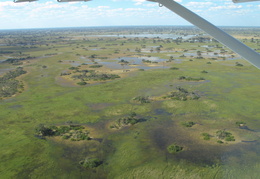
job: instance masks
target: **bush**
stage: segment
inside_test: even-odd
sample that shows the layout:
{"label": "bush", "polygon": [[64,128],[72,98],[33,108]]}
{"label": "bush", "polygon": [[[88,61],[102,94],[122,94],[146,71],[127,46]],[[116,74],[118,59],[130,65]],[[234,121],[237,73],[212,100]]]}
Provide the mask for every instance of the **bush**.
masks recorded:
{"label": "bush", "polygon": [[246,123],[242,121],[238,122],[236,122],[236,125],[239,126],[244,126]]}
{"label": "bush", "polygon": [[53,136],[55,133],[51,128],[42,124],[40,124],[35,128],[37,129],[35,129],[37,134],[44,136]]}
{"label": "bush", "polygon": [[203,139],[206,140],[210,140],[211,136],[207,133],[202,133]]}
{"label": "bush", "polygon": [[218,139],[217,143],[221,144],[225,143],[223,141],[219,140]]}
{"label": "bush", "polygon": [[225,139],[225,141],[235,141],[235,138],[234,137],[231,133],[224,130],[220,130],[216,132],[216,136],[220,139]]}
{"label": "bush", "polygon": [[103,66],[104,65],[92,65],[88,67],[92,68],[99,68]]}
{"label": "bush", "polygon": [[236,66],[240,66],[240,67],[244,66],[244,65],[238,62],[236,62]]}
{"label": "bush", "polygon": [[71,67],[68,69],[73,70],[78,70],[78,67]]}
{"label": "bush", "polygon": [[173,154],[179,152],[183,150],[183,147],[179,146],[175,144],[172,144],[168,146],[167,149],[169,153]]}
{"label": "bush", "polygon": [[70,127],[68,126],[60,126],[57,130],[59,133],[60,131],[60,134],[68,133],[70,131]]}
{"label": "bush", "polygon": [[191,126],[195,125],[195,123],[191,121],[187,122],[182,122],[182,125],[186,127],[193,127]]}
{"label": "bush", "polygon": [[225,139],[225,141],[235,141],[235,140],[234,136],[227,136]]}
{"label": "bush", "polygon": [[146,103],[150,103],[149,96],[138,96],[134,98],[133,99],[133,100],[141,103],[142,104]]}
{"label": "bush", "polygon": [[86,128],[84,126],[76,125],[70,125],[70,129],[73,130],[78,130]]}
{"label": "bush", "polygon": [[201,77],[195,78],[197,77],[193,78],[195,77],[189,77],[181,76],[177,79],[181,80],[194,81],[206,80],[204,79],[206,78]]}
{"label": "bush", "polygon": [[80,82],[77,83],[77,84],[82,86],[88,84],[86,82],[82,81]]}
{"label": "bush", "polygon": [[91,159],[88,158],[86,159],[85,160],[80,162],[80,166],[81,165],[86,168],[95,168],[102,164],[103,162],[100,160],[96,158],[89,158]]}
{"label": "bush", "polygon": [[77,131],[73,133],[71,137],[71,140],[77,141],[84,140],[88,140],[92,139],[88,136],[88,132]]}
{"label": "bush", "polygon": [[175,67],[171,67],[170,70],[178,70],[180,68]]}
{"label": "bush", "polygon": [[202,71],[200,72],[202,73],[208,73],[208,72],[204,70]]}
{"label": "bush", "polygon": [[62,138],[65,139],[69,139],[71,137],[68,135],[63,135]]}
{"label": "bush", "polygon": [[180,76],[179,79],[180,80],[186,79],[186,77],[184,76]]}

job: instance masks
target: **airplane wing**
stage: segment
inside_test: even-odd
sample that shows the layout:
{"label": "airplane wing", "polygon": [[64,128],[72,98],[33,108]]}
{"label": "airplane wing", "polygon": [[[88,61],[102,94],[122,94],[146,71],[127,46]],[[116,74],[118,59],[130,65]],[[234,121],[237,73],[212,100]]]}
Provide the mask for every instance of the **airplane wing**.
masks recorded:
{"label": "airplane wing", "polygon": [[[203,30],[216,39],[221,43],[229,48],[249,62],[256,67],[260,69],[260,54],[247,46],[233,37],[223,31],[209,22],[204,19],[186,8],[176,2],[172,0],[149,0],[147,1],[157,2],[162,5],[166,7],[170,10],[182,17],[191,23]],[[238,1],[246,1],[244,0],[235,0]],[[249,1],[253,1],[251,0],[246,0]]]}
{"label": "airplane wing", "polygon": [[231,0],[235,3],[239,3],[246,2],[259,1],[260,1],[260,0]]}
{"label": "airplane wing", "polygon": [[31,2],[36,1],[38,0],[14,0],[14,3],[27,2]]}
{"label": "airplane wing", "polygon": [[[57,0],[57,2],[70,2],[83,1],[87,2],[88,1],[92,1],[90,0]],[[15,3],[26,2],[30,2],[37,1],[39,0],[14,0]]]}

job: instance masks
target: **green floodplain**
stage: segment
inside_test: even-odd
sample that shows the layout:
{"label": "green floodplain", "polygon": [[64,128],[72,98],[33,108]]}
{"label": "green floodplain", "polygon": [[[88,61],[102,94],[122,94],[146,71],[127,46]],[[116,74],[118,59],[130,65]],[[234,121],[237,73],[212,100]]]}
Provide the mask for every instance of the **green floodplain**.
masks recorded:
{"label": "green floodplain", "polygon": [[[195,27],[164,27],[118,27],[5,30],[0,31],[0,171],[2,179],[17,178],[59,178],[63,179],[92,178],[103,179],[144,178],[209,179],[213,178],[220,179],[257,179],[260,175],[260,121],[260,71],[227,48]],[[227,27],[223,29],[260,53],[260,28],[243,28]]]}

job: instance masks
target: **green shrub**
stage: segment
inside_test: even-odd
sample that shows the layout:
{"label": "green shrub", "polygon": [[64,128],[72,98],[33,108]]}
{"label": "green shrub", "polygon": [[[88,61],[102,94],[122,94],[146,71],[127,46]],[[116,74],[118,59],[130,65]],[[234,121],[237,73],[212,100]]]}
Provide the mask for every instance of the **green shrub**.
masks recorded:
{"label": "green shrub", "polygon": [[195,125],[195,123],[191,121],[187,122],[182,122],[182,125],[186,127],[193,127],[191,126]]}
{"label": "green shrub", "polygon": [[211,136],[207,133],[202,133],[203,139],[206,140],[210,140]]}
{"label": "green shrub", "polygon": [[225,139],[225,141],[235,141],[235,138],[234,137],[231,133],[224,130],[220,130],[216,132],[216,136],[220,139]]}
{"label": "green shrub", "polygon": [[77,130],[84,129],[86,127],[79,125],[70,125],[70,129],[73,130]]}
{"label": "green shrub", "polygon": [[84,81],[80,81],[82,82],[78,82],[77,84],[82,86],[88,84]]}
{"label": "green shrub", "polygon": [[219,140],[218,139],[217,143],[221,144],[225,143],[223,141]]}
{"label": "green shrub", "polygon": [[179,79],[180,80],[186,79],[186,77],[184,76],[180,76]]}
{"label": "green shrub", "polygon": [[91,159],[88,158],[83,161],[80,161],[80,165],[81,165],[86,168],[95,168],[102,164],[103,162],[100,160],[96,158],[89,158]]}
{"label": "green shrub", "polygon": [[68,69],[73,70],[78,70],[78,67],[71,67]]}
{"label": "green shrub", "polygon": [[42,124],[40,124],[35,128],[37,129],[35,129],[37,134],[39,135],[46,136],[53,136],[55,133],[51,128]]}
{"label": "green shrub", "polygon": [[238,62],[236,62],[236,66],[240,66],[240,67],[244,66],[244,65]]}
{"label": "green shrub", "polygon": [[149,96],[138,96],[134,98],[133,99],[133,100],[141,103],[142,104],[146,103],[150,103]]}
{"label": "green shrub", "polygon": [[170,70],[178,70],[180,68],[175,67],[171,67]]}
{"label": "green shrub", "polygon": [[100,65],[96,64],[98,65],[94,65],[88,66],[91,68],[99,68],[103,66],[104,65]]}
{"label": "green shrub", "polygon": [[183,150],[183,147],[179,146],[175,144],[172,144],[168,146],[167,149],[169,153],[173,154],[179,152]]}
{"label": "green shrub", "polygon": [[68,135],[63,135],[62,138],[65,139],[69,139],[71,137]]}
{"label": "green shrub", "polygon": [[245,122],[242,121],[234,123],[238,126],[242,126],[246,124]]}
{"label": "green shrub", "polygon": [[225,141],[235,141],[235,140],[234,136],[227,136],[225,139]]}
{"label": "green shrub", "polygon": [[60,126],[57,130],[59,133],[60,131],[60,134],[68,133],[70,131],[70,127],[68,126]]}

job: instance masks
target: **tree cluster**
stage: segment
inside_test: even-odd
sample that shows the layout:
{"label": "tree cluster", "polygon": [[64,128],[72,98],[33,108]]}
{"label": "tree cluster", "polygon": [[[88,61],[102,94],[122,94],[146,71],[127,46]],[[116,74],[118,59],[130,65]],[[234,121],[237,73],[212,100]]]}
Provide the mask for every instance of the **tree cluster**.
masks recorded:
{"label": "tree cluster", "polygon": [[133,100],[138,102],[142,104],[146,103],[150,103],[150,101],[149,96],[136,96],[138,97],[134,97]]}
{"label": "tree cluster", "polygon": [[198,100],[200,97],[197,93],[193,92],[187,92],[189,91],[181,87],[177,87],[175,88],[179,91],[174,91],[172,92],[168,95],[163,98],[170,98],[174,100],[176,100],[185,101],[189,99],[192,100]]}
{"label": "tree cluster", "polygon": [[182,122],[182,125],[186,127],[193,127],[191,126],[195,125],[195,123],[191,121],[187,121],[189,122]]}
{"label": "tree cluster", "polygon": [[95,168],[102,164],[103,162],[100,160],[96,158],[87,158],[84,160],[79,162],[80,165],[86,168]]}
{"label": "tree cluster", "polygon": [[114,128],[118,129],[125,126],[129,125],[133,125],[140,122],[145,121],[146,120],[142,118],[138,118],[136,113],[134,112],[132,112],[129,116],[121,118],[118,119],[114,124],[110,126],[110,128]]}
{"label": "tree cluster", "polygon": [[9,63],[13,65],[21,65],[22,63],[22,61],[32,59],[36,57],[32,57],[28,56],[29,57],[21,58],[10,58],[5,61],[7,63]]}
{"label": "tree cluster", "polygon": [[77,75],[73,75],[72,78],[75,79],[79,79],[83,81],[83,82],[86,81],[90,80],[97,81],[101,81],[110,80],[118,78],[120,78],[120,76],[115,74],[107,74],[103,73],[99,74],[93,71],[88,71],[90,72],[84,72],[81,74]]}
{"label": "tree cluster", "polygon": [[26,71],[24,71],[22,67],[18,67],[16,70],[7,72],[3,77],[0,77],[0,97],[10,97],[18,92],[19,87],[20,88],[22,89],[23,87],[23,85],[17,80],[15,78],[21,75],[26,73]]}
{"label": "tree cluster", "polygon": [[231,133],[224,130],[218,130],[216,133],[217,138],[227,141],[235,141],[235,139],[233,135]]}
{"label": "tree cluster", "polygon": [[168,152],[172,154],[177,153],[183,150],[183,147],[179,146],[175,144],[172,144],[167,147]]}
{"label": "tree cluster", "polygon": [[64,139],[70,139],[71,141],[90,140],[89,133],[88,131],[84,130],[86,128],[83,126],[78,125],[60,126],[48,126],[41,124],[37,126],[35,130],[37,135],[42,137],[43,138],[47,136],[60,136]]}
{"label": "tree cluster", "polygon": [[198,81],[205,80],[205,78],[201,77],[195,78],[197,77],[189,77],[181,76],[180,75],[179,80],[193,81]]}

